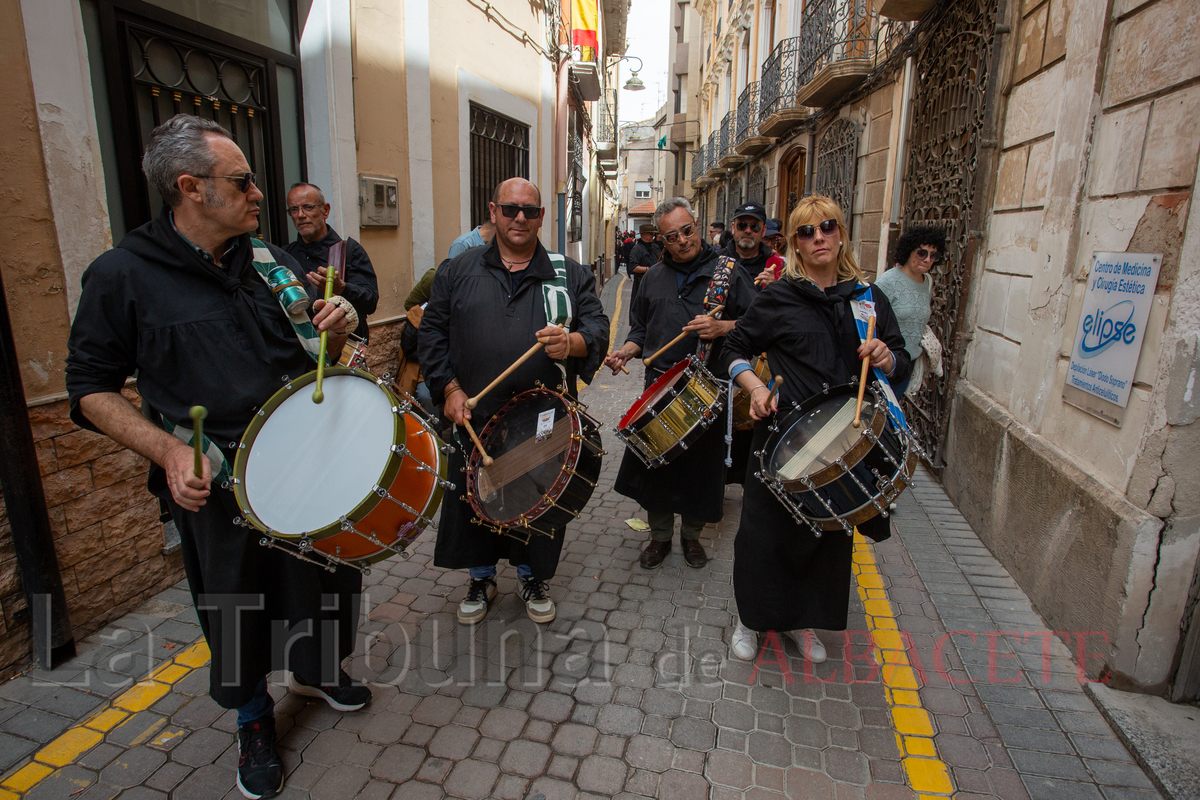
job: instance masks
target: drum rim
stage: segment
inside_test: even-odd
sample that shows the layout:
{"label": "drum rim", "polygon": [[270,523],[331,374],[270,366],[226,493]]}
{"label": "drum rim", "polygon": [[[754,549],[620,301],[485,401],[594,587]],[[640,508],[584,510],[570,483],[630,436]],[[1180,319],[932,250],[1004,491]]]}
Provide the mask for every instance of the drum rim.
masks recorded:
{"label": "drum rim", "polygon": [[[308,539],[314,541],[342,532],[340,520],[310,531],[295,534],[278,532],[265,525],[254,512],[245,491],[245,469],[253,444],[266,421],[283,402],[304,387],[315,383],[317,371],[313,370],[289,381],[272,395],[255,413],[240,441],[236,453],[233,469],[233,488],[236,501],[246,521],[263,533],[287,541]],[[349,375],[374,383],[392,401],[393,445],[402,446],[407,443],[407,430],[400,427],[401,414],[397,412],[399,401],[383,380],[360,368],[334,366],[324,369],[325,377]],[[389,452],[383,471],[376,482],[376,486],[390,486],[399,471],[402,458],[394,449]],[[358,522],[383,500],[372,492],[344,516],[350,523]]]}
{"label": "drum rim", "polygon": [[[842,457],[843,465],[830,464],[806,476],[813,488],[819,488],[835,481],[859,463],[876,445],[865,434],[871,430],[876,438],[880,437],[887,423],[887,413],[882,392],[872,382],[866,387],[873,395],[875,409],[869,424],[863,427],[858,440]],[[801,417],[809,413],[825,402],[836,397],[857,394],[857,380],[823,390],[811,396],[799,405],[779,415],[780,423],[794,415]],[[767,463],[768,453],[775,449],[769,447],[793,427],[777,425],[778,430],[770,434],[760,450],[759,463],[764,479],[778,483],[787,492],[804,492],[810,490],[799,478],[785,481],[771,475]]]}
{"label": "drum rim", "polygon": [[487,517],[478,498],[478,486],[476,477],[481,461],[481,454],[478,448],[473,448],[467,461],[466,474],[466,495],[469,503],[478,516],[488,523],[503,528],[521,528],[540,517],[554,504],[545,498],[558,499],[573,476],[567,469],[573,469],[578,462],[580,452],[583,446],[582,437],[583,433],[582,418],[573,401],[566,395],[541,386],[519,393],[502,406],[479,432],[479,439],[486,444],[488,434],[495,428],[495,421],[517,404],[518,400],[528,395],[547,394],[558,398],[567,412],[571,425],[571,444],[567,450],[566,463],[560,469],[559,475],[538,504],[516,517],[501,521]]}
{"label": "drum rim", "polygon": [[[873,501],[878,498],[885,498],[885,493],[872,495],[871,499],[843,515],[831,517],[818,517],[798,511],[805,519],[815,523],[823,530],[842,530],[842,522],[854,526],[878,516],[880,512],[875,507]],[[907,478],[903,478],[903,473],[897,473],[898,480],[893,480],[892,484],[896,491],[894,495],[885,501],[890,504],[903,493],[909,484],[908,480],[915,471],[918,459],[917,453],[911,446],[911,437],[904,433],[901,437],[904,443],[903,462],[909,473]],[[805,494],[806,492],[794,494]]]}
{"label": "drum rim", "polygon": [[666,371],[648,387],[647,386],[622,417],[617,426],[618,431],[636,430],[649,423],[637,424],[644,416],[635,414],[635,412],[643,408],[647,407],[646,398],[653,395],[658,388],[680,373],[684,372],[693,363],[693,356],[688,355],[682,359]]}

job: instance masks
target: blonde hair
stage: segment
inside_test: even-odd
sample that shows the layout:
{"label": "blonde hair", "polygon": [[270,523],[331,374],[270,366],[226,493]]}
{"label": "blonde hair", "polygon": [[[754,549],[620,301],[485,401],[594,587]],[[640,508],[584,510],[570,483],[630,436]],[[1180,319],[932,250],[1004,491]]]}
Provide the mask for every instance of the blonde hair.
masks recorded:
{"label": "blonde hair", "polygon": [[843,213],[837,203],[827,196],[819,195],[811,195],[800,199],[796,207],[789,216],[787,222],[787,260],[782,275],[796,279],[813,281],[799,255],[799,250],[794,241],[797,230],[803,224],[817,224],[828,219],[835,219],[838,225],[838,231],[841,244],[838,254],[837,273],[837,283],[852,279],[865,283],[865,275],[860,268],[849,244],[849,238]]}

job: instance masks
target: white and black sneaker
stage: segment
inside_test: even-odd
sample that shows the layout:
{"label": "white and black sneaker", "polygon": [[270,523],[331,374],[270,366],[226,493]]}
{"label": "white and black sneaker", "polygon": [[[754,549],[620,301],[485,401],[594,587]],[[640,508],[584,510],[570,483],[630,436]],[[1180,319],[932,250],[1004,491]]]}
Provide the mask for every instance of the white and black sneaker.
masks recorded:
{"label": "white and black sneaker", "polygon": [[283,787],[283,766],[275,745],[275,721],[273,717],[263,717],[241,726],[238,731],[239,758],[236,783],[241,793],[250,800],[274,797]]}
{"label": "white and black sneaker", "polygon": [[496,582],[494,578],[471,579],[466,597],[461,601],[457,613],[457,620],[463,624],[473,624],[483,619],[491,602],[495,597],[498,591]]}
{"label": "white and black sneaker", "polygon": [[528,617],[536,623],[547,623],[555,619],[556,613],[555,603],[548,597],[548,586],[545,582],[531,576],[530,578],[520,580],[521,588],[521,594],[526,603]]}
{"label": "white and black sneaker", "polygon": [[364,707],[370,700],[372,696],[371,690],[366,686],[356,682],[343,670],[339,670],[338,685],[322,685],[310,683],[294,673],[289,673],[288,684],[289,691],[296,694],[324,700],[330,707],[338,711],[356,711]]}

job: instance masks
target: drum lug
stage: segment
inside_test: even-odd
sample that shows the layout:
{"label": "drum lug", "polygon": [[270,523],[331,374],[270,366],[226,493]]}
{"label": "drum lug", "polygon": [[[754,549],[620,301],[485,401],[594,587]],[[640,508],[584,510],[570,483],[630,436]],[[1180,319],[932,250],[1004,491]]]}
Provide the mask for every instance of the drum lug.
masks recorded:
{"label": "drum lug", "polygon": [[255,413],[260,417],[265,417],[266,415],[264,410],[260,409]]}
{"label": "drum lug", "polygon": [[575,469],[568,467],[564,467],[562,471],[566,474],[578,478],[593,488],[597,487],[597,483],[591,481],[579,474]]}
{"label": "drum lug", "polygon": [[[572,510],[559,505],[553,500],[549,494],[543,496],[542,500],[557,509],[564,511],[572,515],[573,518],[578,519],[580,515],[579,512],[572,511]],[[521,526],[528,528],[528,525]]]}
{"label": "drum lug", "polygon": [[827,383],[822,383],[822,392],[825,394],[829,394],[831,386]]}

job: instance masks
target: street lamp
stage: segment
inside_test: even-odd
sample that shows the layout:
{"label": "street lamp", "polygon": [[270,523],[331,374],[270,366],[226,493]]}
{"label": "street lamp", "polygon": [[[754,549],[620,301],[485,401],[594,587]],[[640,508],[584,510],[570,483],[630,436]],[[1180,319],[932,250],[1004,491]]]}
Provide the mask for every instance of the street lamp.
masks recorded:
{"label": "street lamp", "polygon": [[637,69],[633,70],[631,76],[627,81],[623,87],[626,91],[643,91],[646,87],[642,80],[638,77],[638,73],[643,67],[643,63],[641,59],[634,56],[623,55],[616,58],[609,66],[616,66],[621,60],[637,60],[639,65]]}

